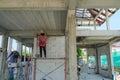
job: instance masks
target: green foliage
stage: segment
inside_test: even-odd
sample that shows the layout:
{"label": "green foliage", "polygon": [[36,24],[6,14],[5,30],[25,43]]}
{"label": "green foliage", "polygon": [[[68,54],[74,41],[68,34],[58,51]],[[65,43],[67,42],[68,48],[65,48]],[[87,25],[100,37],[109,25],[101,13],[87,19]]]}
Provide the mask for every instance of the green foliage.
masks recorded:
{"label": "green foliage", "polygon": [[83,49],[77,48],[77,57],[80,57],[80,55],[83,59],[85,57],[84,52],[81,50]]}
{"label": "green foliage", "polygon": [[26,50],[26,54],[24,50],[22,50],[22,55],[24,55],[28,56],[32,55],[32,53]]}

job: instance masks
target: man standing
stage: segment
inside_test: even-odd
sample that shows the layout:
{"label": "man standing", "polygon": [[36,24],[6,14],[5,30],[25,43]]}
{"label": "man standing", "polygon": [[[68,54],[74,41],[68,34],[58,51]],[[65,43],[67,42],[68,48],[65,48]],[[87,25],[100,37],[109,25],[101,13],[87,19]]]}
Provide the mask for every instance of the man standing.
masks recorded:
{"label": "man standing", "polygon": [[46,59],[46,46],[47,36],[42,30],[39,36],[38,34],[38,40],[39,42],[38,43],[40,51],[40,57],[42,57],[42,48],[44,52],[44,56]]}

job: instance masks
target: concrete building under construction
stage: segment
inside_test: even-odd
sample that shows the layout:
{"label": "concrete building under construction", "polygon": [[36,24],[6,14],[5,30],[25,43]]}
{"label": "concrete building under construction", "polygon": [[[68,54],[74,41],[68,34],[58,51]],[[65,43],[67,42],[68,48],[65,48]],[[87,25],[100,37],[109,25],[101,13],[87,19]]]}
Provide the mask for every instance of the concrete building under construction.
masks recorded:
{"label": "concrete building under construction", "polygon": [[[2,37],[2,42],[0,53],[0,80],[94,80],[92,79],[99,80],[117,80],[115,72],[117,72],[117,76],[120,80],[119,73],[120,69],[115,69],[114,67],[112,55],[112,48],[114,43],[119,42],[120,38],[120,30],[110,30],[109,18],[115,14],[119,10],[120,4],[120,0],[0,0],[0,34]],[[37,33],[38,35],[42,29],[48,36],[46,45],[46,49],[47,57],[39,58],[39,48],[38,44]],[[87,60],[80,68],[80,74],[78,74],[78,65],[77,54],[76,52],[77,48],[84,48],[87,53]],[[13,39],[17,41],[17,45],[16,48],[19,53],[19,57],[16,63],[10,63],[10,59],[8,57],[12,51]],[[87,65],[89,56],[95,56],[95,63],[93,68],[91,68]],[[107,62],[107,66],[101,66],[101,55],[105,55]],[[106,25],[106,30],[97,30],[97,27],[102,27],[100,26],[105,23]],[[93,30],[87,29],[79,29],[82,27],[87,27],[92,27]],[[27,51],[26,48],[28,46],[30,55],[26,55]],[[14,79],[8,79],[13,75]],[[24,50],[23,48],[24,45]],[[24,56],[23,54],[24,51]]]}

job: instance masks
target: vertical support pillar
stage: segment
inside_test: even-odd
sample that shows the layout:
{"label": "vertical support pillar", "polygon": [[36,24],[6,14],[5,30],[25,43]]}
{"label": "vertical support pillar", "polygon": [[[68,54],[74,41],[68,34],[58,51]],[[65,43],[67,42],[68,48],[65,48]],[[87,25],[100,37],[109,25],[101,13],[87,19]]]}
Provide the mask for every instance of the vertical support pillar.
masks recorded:
{"label": "vertical support pillar", "polygon": [[68,44],[69,40],[68,37],[68,33],[65,33],[65,51],[66,55],[65,53],[66,59],[66,74],[65,72],[66,76],[66,79],[64,80],[69,80],[69,54],[68,50],[69,48]]}
{"label": "vertical support pillar", "polygon": [[34,37],[34,44],[32,50],[33,52],[32,57],[35,58],[31,60],[33,60],[32,67],[32,80],[35,80],[36,76],[35,77],[36,71],[35,69],[36,65],[36,58],[35,57],[37,56],[35,56],[37,52],[37,37]]}
{"label": "vertical support pillar", "polygon": [[9,56],[12,50],[12,46],[13,40],[10,36],[8,46],[8,54]]}
{"label": "vertical support pillar", "polygon": [[106,24],[107,30],[110,30],[109,20],[108,13],[108,9],[105,9],[106,15]]}
{"label": "vertical support pillar", "polygon": [[96,30],[96,21],[94,21],[94,30]]}
{"label": "vertical support pillar", "polygon": [[[109,72],[111,73],[110,77],[112,77],[113,74],[114,76],[114,66],[112,53],[112,45],[113,44],[109,43],[109,51],[110,49],[108,57],[109,59],[108,58],[109,64],[109,69],[110,67]],[[112,78],[112,80],[113,80],[113,79]]]}
{"label": "vertical support pillar", "polygon": [[31,54],[32,52],[31,57],[33,57],[33,45],[31,48]]}
{"label": "vertical support pillar", "polygon": [[99,67],[98,56],[99,56],[98,53],[97,47],[95,47],[96,52],[95,56],[96,62],[96,72],[98,75],[99,71]]}
{"label": "vertical support pillar", "polygon": [[37,52],[37,37],[34,37],[34,45],[33,52],[33,56],[34,58]]}
{"label": "vertical support pillar", "polygon": [[25,51],[24,58],[24,62],[26,62],[26,44],[25,46]]}
{"label": "vertical support pillar", "polygon": [[[17,50],[19,53],[21,57],[22,55],[22,43],[18,41],[17,42]],[[17,75],[16,79],[20,80],[18,79],[21,77],[19,77],[21,73],[21,69],[22,71],[21,67],[22,69],[21,64],[19,68],[17,68]],[[21,62],[21,58],[19,58],[17,63],[19,64]]]}
{"label": "vertical support pillar", "polygon": [[68,27],[67,35],[68,41],[67,42],[67,46],[65,47],[69,47],[67,49],[69,50],[67,52],[69,53],[65,53],[70,55],[67,55],[68,59],[67,61],[69,62],[67,62],[69,66],[68,68],[68,72],[67,79],[65,80],[78,80],[77,71],[77,62],[76,47],[76,21],[75,14],[75,10],[68,10],[67,23],[67,29]]}
{"label": "vertical support pillar", "polygon": [[25,80],[28,80],[26,79],[27,77],[27,73],[26,75],[27,70],[27,66],[26,55],[26,43],[25,46],[25,50],[24,59],[24,63],[26,63],[25,66],[25,71],[24,69],[25,73]]}
{"label": "vertical support pillar", "polygon": [[1,75],[0,80],[5,80],[5,76],[6,78],[5,74],[6,64],[6,56],[7,52],[8,40],[8,35],[6,34],[3,35],[2,45],[3,51],[2,58],[2,62],[1,71]]}
{"label": "vertical support pillar", "polygon": [[18,41],[17,42],[17,49],[20,55],[22,55],[22,43]]}
{"label": "vertical support pillar", "polygon": [[[7,52],[8,50],[7,55],[7,57],[11,54],[12,50],[12,46],[13,40],[10,36],[8,39],[8,47]],[[6,76],[10,75],[8,73],[8,68],[4,70],[7,70],[5,72],[5,76]],[[10,59],[11,58],[7,59],[10,60]],[[6,79],[8,79],[7,77]]]}

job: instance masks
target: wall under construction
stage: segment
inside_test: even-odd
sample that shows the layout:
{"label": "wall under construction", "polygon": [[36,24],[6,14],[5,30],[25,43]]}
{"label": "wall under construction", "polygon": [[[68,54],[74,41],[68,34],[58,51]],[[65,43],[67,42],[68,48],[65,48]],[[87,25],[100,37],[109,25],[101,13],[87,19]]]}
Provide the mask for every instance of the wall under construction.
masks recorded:
{"label": "wall under construction", "polygon": [[[47,58],[44,58],[44,55],[43,58],[39,58],[33,59],[33,80],[35,79],[36,80],[42,80],[44,78],[47,80],[64,80],[65,78],[65,69],[66,71],[65,66],[66,62],[65,55],[65,36],[49,36],[47,42],[46,50],[47,52]],[[37,45],[37,54],[39,54],[39,48]]]}
{"label": "wall under construction", "polygon": [[[106,46],[99,47],[98,50],[98,54],[99,58],[98,56],[99,66],[99,73],[103,76],[108,77],[112,77],[111,68],[111,64],[110,53],[110,49],[109,45],[104,45]],[[107,69],[104,69],[100,67],[101,63],[100,58],[101,55],[106,55],[107,57],[108,66]]]}
{"label": "wall under construction", "polygon": [[[96,49],[95,48],[88,48],[87,51],[88,52],[88,56],[95,56],[95,58],[97,58],[98,59],[98,63],[97,63],[97,61],[96,61],[96,65],[98,64],[99,72],[100,75],[104,76],[104,77],[108,77],[111,78],[112,77],[112,72],[111,72],[110,46],[109,45],[104,45],[104,46],[98,47]],[[101,57],[101,55],[106,55],[107,56],[107,63],[108,63],[108,67],[106,69],[101,66],[101,58],[100,57]],[[97,72],[97,65],[95,71]],[[97,56],[96,53],[98,54],[98,58],[96,57]],[[96,50],[97,49],[97,50]]]}
{"label": "wall under construction", "polygon": [[[47,40],[46,49],[47,54],[47,58],[64,58],[65,56],[65,36],[49,36]],[[37,46],[38,47],[37,50],[37,54],[41,53],[39,51],[39,47]],[[43,54],[43,56],[44,56],[44,55]]]}

